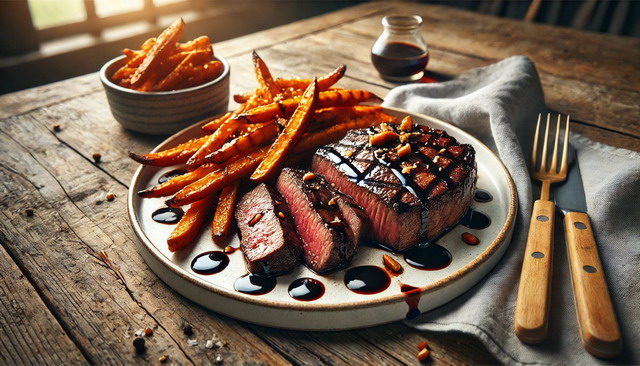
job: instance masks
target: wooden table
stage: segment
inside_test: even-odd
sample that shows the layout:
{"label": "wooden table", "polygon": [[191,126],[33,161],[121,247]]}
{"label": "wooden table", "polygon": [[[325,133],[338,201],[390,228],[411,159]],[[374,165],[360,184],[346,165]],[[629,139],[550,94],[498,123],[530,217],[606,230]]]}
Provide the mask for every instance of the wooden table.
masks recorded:
{"label": "wooden table", "polygon": [[[0,206],[3,217],[0,223],[0,364],[131,364],[141,362],[157,363],[161,355],[170,355],[169,360],[181,364],[212,364],[220,354],[226,364],[416,364],[417,343],[428,338],[436,363],[493,363],[497,362],[478,341],[459,334],[419,333],[399,323],[355,331],[312,333],[277,330],[244,323],[210,312],[176,294],[151,272],[134,247],[126,212],[126,194],[132,174],[138,165],[126,158],[126,151],[146,152],[164,139],[125,131],[113,120],[96,73],[0,97],[0,180]],[[324,74],[343,62],[349,69],[341,84],[346,87],[365,88],[384,96],[393,85],[380,80],[369,61],[370,46],[381,30],[380,17],[394,12],[421,15],[424,19],[423,34],[431,48],[430,71],[450,76],[515,55],[530,55],[540,72],[548,106],[571,116],[576,122],[571,128],[596,141],[640,151],[640,40],[584,32],[491,17],[444,7],[403,3],[370,3],[216,44],[215,52],[228,58],[232,65],[232,94],[255,88],[249,52],[257,50],[277,76],[307,76]],[[136,355],[132,343],[135,329],[154,327],[145,355]],[[201,346],[190,347],[182,326],[190,323]],[[221,349],[204,349],[204,341],[215,336],[226,343]],[[91,156],[98,151],[103,160],[96,165]],[[106,192],[117,195],[112,203],[105,200]],[[27,208],[36,209],[31,217]]]}

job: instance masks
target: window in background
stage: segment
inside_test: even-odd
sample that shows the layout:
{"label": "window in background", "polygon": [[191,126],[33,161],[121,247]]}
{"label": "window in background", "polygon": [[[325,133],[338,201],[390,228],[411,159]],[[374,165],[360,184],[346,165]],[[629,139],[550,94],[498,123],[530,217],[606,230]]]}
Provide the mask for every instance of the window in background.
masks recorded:
{"label": "window in background", "polygon": [[161,6],[167,4],[177,3],[186,1],[188,0],[153,0],[153,4],[156,6]]}
{"label": "window in background", "polygon": [[143,0],[95,0],[95,7],[96,15],[100,17],[105,17],[117,14],[125,13],[131,11],[142,10],[144,6]]}
{"label": "window in background", "polygon": [[74,23],[86,20],[87,16],[83,0],[29,0],[28,2],[33,24],[36,29],[42,29],[65,24]]}

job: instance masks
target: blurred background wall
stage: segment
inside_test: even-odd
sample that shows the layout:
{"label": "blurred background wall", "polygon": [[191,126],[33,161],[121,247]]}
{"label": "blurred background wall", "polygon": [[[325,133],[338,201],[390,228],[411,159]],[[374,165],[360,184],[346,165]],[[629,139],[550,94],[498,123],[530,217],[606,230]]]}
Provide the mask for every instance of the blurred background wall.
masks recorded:
{"label": "blurred background wall", "polygon": [[[209,35],[214,43],[228,39],[358,4],[368,0],[0,0],[0,94],[16,91],[96,71],[104,62],[118,54],[125,47],[135,48],[146,39],[157,35],[179,15],[188,23],[183,39],[191,39],[204,34]],[[488,14],[601,32],[636,37],[640,36],[640,1],[624,0],[543,1],[539,0],[421,0],[423,2],[456,7]]]}

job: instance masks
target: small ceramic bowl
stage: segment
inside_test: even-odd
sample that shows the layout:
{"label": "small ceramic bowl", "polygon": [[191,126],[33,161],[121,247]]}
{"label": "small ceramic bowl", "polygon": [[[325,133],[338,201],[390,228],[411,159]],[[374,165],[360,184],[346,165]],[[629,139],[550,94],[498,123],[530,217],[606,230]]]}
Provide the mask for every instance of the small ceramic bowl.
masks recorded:
{"label": "small ceramic bowl", "polygon": [[223,63],[223,72],[218,78],[201,85],[189,88],[172,91],[160,92],[142,92],[122,87],[112,82],[111,77],[126,61],[124,55],[108,61],[100,70],[100,79],[103,85],[113,117],[125,128],[131,130],[148,134],[159,135],[172,134],[198,121],[227,111],[229,99],[229,83],[230,67],[227,61],[220,56],[215,58]]}

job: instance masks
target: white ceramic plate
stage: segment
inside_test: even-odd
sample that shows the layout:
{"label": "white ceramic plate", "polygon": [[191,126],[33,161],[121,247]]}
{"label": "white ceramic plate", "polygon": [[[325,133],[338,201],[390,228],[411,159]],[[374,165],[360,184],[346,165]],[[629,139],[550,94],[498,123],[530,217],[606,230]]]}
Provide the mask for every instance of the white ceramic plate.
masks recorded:
{"label": "white ceramic plate", "polygon": [[[201,253],[221,249],[212,242],[210,229],[204,231],[193,246],[178,253],[171,253],[167,248],[166,239],[174,226],[157,223],[151,219],[153,211],[164,206],[162,198],[140,199],[135,192],[156,184],[161,175],[178,167],[164,168],[141,166],[133,176],[128,198],[129,215],[139,251],[151,269],[166,283],[180,294],[205,307],[225,315],[248,322],[281,328],[305,330],[336,330],[366,327],[405,319],[410,308],[409,304],[423,312],[439,307],[466,291],[479,281],[496,265],[510,242],[517,206],[515,186],[507,170],[496,156],[482,143],[458,128],[433,118],[387,107],[387,113],[401,117],[411,114],[415,122],[445,130],[461,142],[472,144],[477,153],[478,177],[477,187],[489,192],[494,198],[489,202],[474,202],[471,207],[488,215],[491,219],[491,226],[481,230],[473,230],[459,225],[436,242],[452,253],[452,261],[445,269],[431,271],[419,270],[408,265],[401,254],[397,255],[372,247],[361,247],[348,268],[320,277],[301,264],[291,273],[278,277],[276,287],[266,294],[257,296],[234,291],[234,281],[246,273],[244,258],[240,251],[229,254],[230,264],[222,272],[211,275],[198,275],[189,268],[192,260]],[[368,295],[354,293],[344,285],[344,273],[350,268],[362,265],[374,265],[383,268],[382,254],[389,254],[404,267],[403,273],[392,277],[389,287],[380,293]],[[298,301],[289,296],[288,287],[296,279],[303,277],[316,278],[325,285],[325,294],[315,301]],[[155,151],[167,149],[201,134],[199,125],[194,125],[178,133],[156,147]],[[473,246],[463,243],[461,233],[470,232],[480,239],[480,244]],[[411,298],[401,291],[401,283],[421,289],[412,292]],[[237,235],[229,243],[235,247],[240,246]]]}

